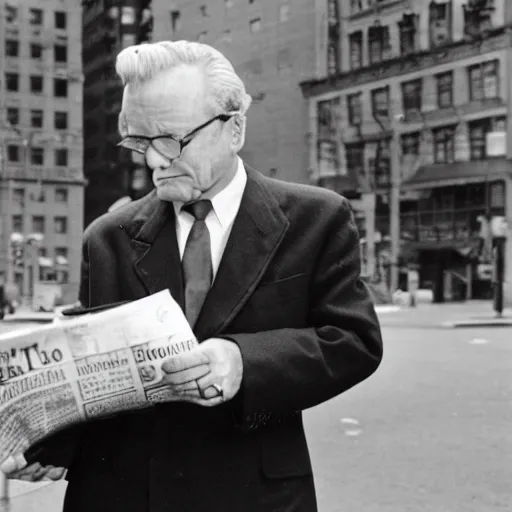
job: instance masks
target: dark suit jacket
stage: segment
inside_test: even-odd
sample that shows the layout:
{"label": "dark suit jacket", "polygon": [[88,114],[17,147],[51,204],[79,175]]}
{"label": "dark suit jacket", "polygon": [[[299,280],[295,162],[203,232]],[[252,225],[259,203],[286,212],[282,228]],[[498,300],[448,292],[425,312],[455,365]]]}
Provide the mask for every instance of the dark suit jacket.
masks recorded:
{"label": "dark suit jacket", "polygon": [[[198,340],[221,336],[238,343],[244,360],[242,389],[232,401],[211,409],[183,403],[163,404],[147,410],[102,420],[50,439],[43,461],[70,464],[65,511],[110,512],[315,512],[316,505],[310,461],[303,428],[301,411],[332,398],[367,378],[378,366],[383,355],[380,328],[368,292],[359,278],[360,265],[358,237],[347,200],[323,189],[271,180],[248,168],[247,186],[218,273],[195,327]],[[172,204],[159,201],[154,193],[96,220],[85,232],[80,300],[87,307],[137,299],[167,288],[177,301],[183,305],[183,286]]]}

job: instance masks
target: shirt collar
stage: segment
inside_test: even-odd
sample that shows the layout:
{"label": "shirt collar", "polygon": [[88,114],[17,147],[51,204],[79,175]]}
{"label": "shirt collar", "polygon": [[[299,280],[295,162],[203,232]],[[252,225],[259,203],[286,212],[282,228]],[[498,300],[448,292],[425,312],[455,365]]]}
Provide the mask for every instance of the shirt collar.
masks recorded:
{"label": "shirt collar", "polygon": [[[214,212],[222,228],[227,228],[235,218],[241,202],[247,180],[247,176],[243,162],[239,156],[238,161],[237,170],[233,178],[226,187],[217,193],[211,200]],[[177,217],[180,214],[183,203],[173,203]]]}

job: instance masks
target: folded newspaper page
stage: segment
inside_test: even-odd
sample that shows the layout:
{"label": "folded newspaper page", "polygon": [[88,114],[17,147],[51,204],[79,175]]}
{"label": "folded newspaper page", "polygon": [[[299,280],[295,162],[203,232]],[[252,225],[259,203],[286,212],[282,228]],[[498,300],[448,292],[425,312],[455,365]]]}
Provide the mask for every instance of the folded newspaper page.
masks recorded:
{"label": "folded newspaper page", "polygon": [[20,453],[44,437],[73,424],[131,409],[146,407],[153,403],[173,400],[168,387],[162,384],[163,371],[160,366],[163,360],[194,348],[198,343],[181,309],[167,290],[153,295],[112,309],[71,318],[30,330],[16,331],[0,336],[0,465],[8,456]]}

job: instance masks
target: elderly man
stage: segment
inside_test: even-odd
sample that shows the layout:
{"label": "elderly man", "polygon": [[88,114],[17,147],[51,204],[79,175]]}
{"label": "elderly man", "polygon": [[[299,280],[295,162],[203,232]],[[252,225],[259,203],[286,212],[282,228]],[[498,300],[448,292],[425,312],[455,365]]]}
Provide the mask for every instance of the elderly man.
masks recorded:
{"label": "elderly man", "polygon": [[301,412],[348,390],[376,371],[382,356],[381,332],[369,295],[359,277],[360,263],[357,231],[346,199],[326,190],[268,179],[243,163],[237,155],[245,143],[246,114],[252,100],[227,58],[207,45],[180,41],[149,44],[124,49],[118,57],[117,70],[125,85],[120,124],[121,146],[144,155],[152,171],[156,191],[96,220],[85,232],[80,300],[88,308],[134,300],[167,288],[184,310],[201,344],[189,353],[169,359],[164,365],[167,382],[179,400],[85,425],[52,438],[39,448],[37,462],[10,476],[24,477],[35,469],[36,478],[61,476],[60,465],[69,468],[65,510],[76,512],[316,512],[315,491]]}

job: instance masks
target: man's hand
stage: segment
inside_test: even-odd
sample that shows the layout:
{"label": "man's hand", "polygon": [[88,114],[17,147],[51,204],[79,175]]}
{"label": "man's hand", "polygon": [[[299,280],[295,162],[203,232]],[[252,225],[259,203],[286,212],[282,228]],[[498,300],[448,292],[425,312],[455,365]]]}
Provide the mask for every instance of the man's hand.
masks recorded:
{"label": "man's hand", "polygon": [[[186,401],[205,406],[214,406],[232,399],[236,394],[241,386],[243,371],[243,366],[241,352],[236,344],[228,340],[217,338],[212,338],[202,342],[199,346],[188,352],[169,358],[163,363],[162,368],[165,373],[164,382],[168,383],[174,393]],[[221,396],[215,386],[220,386],[223,392]]]}
{"label": "man's hand", "polygon": [[67,472],[66,468],[50,466],[41,466],[41,464],[37,462],[28,465],[23,455],[10,456],[1,466],[0,470],[5,474],[8,479],[15,479],[33,482],[46,481],[56,481],[65,478]]}

